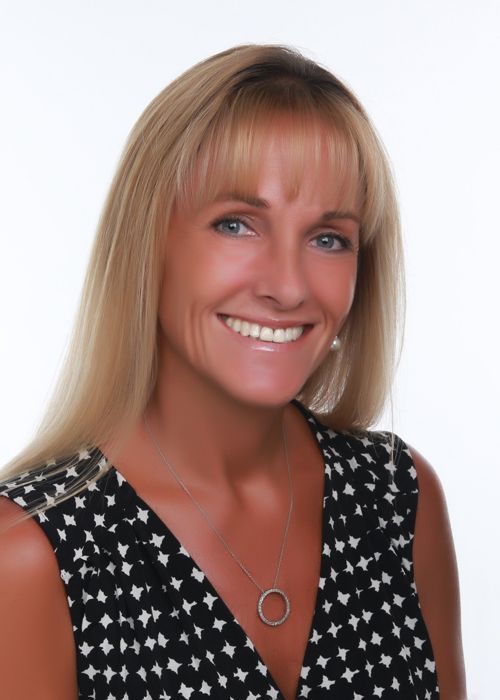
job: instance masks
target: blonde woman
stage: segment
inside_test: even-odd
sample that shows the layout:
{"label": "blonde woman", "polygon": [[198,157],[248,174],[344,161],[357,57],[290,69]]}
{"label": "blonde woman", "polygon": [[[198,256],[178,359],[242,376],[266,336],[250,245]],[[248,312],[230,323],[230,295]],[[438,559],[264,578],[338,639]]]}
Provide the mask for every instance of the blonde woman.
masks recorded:
{"label": "blonde woman", "polygon": [[64,372],[40,429],[31,444],[4,468],[0,502],[0,694],[10,700],[217,698],[465,699],[456,564],[444,498],[436,474],[423,458],[394,434],[370,430],[384,404],[391,383],[402,294],[402,255],[394,190],[384,152],[360,103],[331,73],[288,47],[251,45],[226,50],[198,64],[175,80],[149,105],[133,129],[104,206]]}

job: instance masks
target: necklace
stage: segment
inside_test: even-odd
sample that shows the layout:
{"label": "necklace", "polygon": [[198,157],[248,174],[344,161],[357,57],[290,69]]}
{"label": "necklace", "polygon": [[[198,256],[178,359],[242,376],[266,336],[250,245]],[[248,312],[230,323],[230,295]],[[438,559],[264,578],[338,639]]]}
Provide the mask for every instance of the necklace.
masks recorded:
{"label": "necklace", "polygon": [[[289,598],[283,590],[277,587],[277,583],[281,566],[294,503],[292,479],[287,447],[286,432],[282,421],[282,431],[284,448],[288,474],[289,493],[290,497],[289,509],[274,581],[271,587],[267,589],[263,589],[239,559],[210,519],[207,513],[191,493],[164,454],[155,438],[144,413],[145,427],[154,446],[159,455],[179,485],[191,499],[206,521],[209,526],[219,539],[225,548],[248,578],[252,581],[261,593],[257,605],[258,615],[262,622],[270,626],[278,626],[285,622],[289,615],[291,610]],[[281,598],[285,606],[285,610],[282,617],[273,620],[266,617],[263,611],[264,602],[270,594],[276,594]]]}

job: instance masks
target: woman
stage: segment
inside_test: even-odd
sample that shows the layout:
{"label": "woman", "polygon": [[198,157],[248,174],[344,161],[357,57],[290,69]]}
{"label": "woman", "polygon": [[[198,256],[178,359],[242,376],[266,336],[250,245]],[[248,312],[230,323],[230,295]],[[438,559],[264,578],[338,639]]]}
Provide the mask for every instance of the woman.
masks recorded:
{"label": "woman", "polygon": [[187,71],[152,101],[133,129],[104,207],[67,363],[51,406],[34,442],[5,469],[1,504],[0,673],[3,695],[10,698],[287,698],[465,698],[465,684],[460,636],[457,573],[445,503],[437,477],[426,461],[394,434],[369,431],[390,389],[401,275],[401,250],[394,192],[384,153],[363,109],[351,92],[326,70],[287,47],[249,45],[223,51]]}

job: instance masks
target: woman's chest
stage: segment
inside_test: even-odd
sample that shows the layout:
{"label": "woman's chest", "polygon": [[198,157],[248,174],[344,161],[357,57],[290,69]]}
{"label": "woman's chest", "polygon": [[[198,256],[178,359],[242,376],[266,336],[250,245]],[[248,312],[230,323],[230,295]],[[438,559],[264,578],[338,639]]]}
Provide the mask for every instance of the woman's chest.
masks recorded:
{"label": "woman's chest", "polygon": [[[174,506],[172,501],[152,504],[161,519],[175,535],[204,577],[205,590],[209,598],[217,595],[226,620],[213,620],[209,610],[206,611],[206,624],[226,624],[234,618],[241,634],[241,644],[254,647],[256,668],[262,663],[261,673],[268,671],[276,685],[287,700],[295,698],[301,670],[310,634],[317,599],[323,544],[323,469],[315,475],[313,470],[307,486],[299,481],[296,486],[300,495],[296,497],[286,539],[283,546],[287,517],[287,499],[282,499],[282,503],[263,505],[259,514],[246,511],[244,507],[222,517],[215,516],[216,527],[224,542],[196,508],[186,509],[186,503]],[[274,587],[281,589],[289,601],[290,611],[286,620],[280,625],[267,625],[259,614],[258,607],[261,592]],[[263,616],[271,621],[280,620],[285,612],[284,596],[269,594],[262,605]],[[228,653],[234,653],[234,665],[238,667],[238,649],[228,648]]]}
{"label": "woman's chest", "polygon": [[[173,660],[172,669],[180,662],[183,668],[164,686],[170,690],[179,682],[191,687],[216,679],[231,697],[239,697],[237,690],[279,698],[278,687],[287,700],[299,697],[311,689],[322,698],[334,691],[349,699],[354,692],[371,697],[381,689],[397,691],[387,697],[420,697],[419,693],[412,695],[412,683],[426,682],[421,676],[432,660],[426,661],[426,638],[411,589],[397,569],[397,556],[387,551],[387,544],[379,531],[362,535],[359,527],[353,537],[346,521],[328,517],[326,538],[319,537],[316,543],[296,533],[298,546],[287,548],[277,584],[290,597],[291,613],[284,623],[275,627],[266,626],[258,617],[256,605],[261,591],[226,551],[202,539],[207,535],[200,535],[188,544],[189,534],[182,543],[164,538],[159,566],[152,548],[143,551],[136,585],[156,596],[159,592],[147,570],[160,572],[167,598],[158,606],[159,616],[154,620],[159,639],[167,639]],[[260,547],[248,552],[248,570],[260,587],[270,587],[274,582],[277,546],[257,526],[252,533]],[[164,529],[155,519],[140,530],[154,533],[151,541],[160,542]],[[192,677],[191,665],[201,658],[211,662]],[[280,617],[279,601],[265,611],[270,618]],[[317,552],[316,576],[311,575],[314,565],[308,551]],[[161,666],[165,659],[163,650],[158,660]],[[197,542],[203,545],[201,553],[196,552]],[[147,642],[157,634],[148,632]],[[192,531],[196,533],[197,525],[194,521]],[[142,507],[138,514],[145,517]]]}
{"label": "woman's chest", "polygon": [[[179,488],[173,492],[137,489],[144,501],[129,509],[130,518],[138,517],[143,535],[158,545],[159,552],[147,553],[164,582],[164,589],[175,605],[174,611],[161,613],[157,623],[162,636],[175,640],[176,632],[169,624],[173,615],[182,624],[181,643],[174,651],[178,662],[185,644],[198,649],[198,657],[210,662],[199,679],[215,674],[221,686],[237,698],[240,691],[278,698],[278,687],[287,700],[310,693],[327,698],[333,691],[349,699],[355,693],[371,697],[382,689],[392,697],[425,697],[414,690],[432,688],[435,682],[432,655],[411,584],[384,521],[383,526],[360,505],[354,481],[349,479],[350,464],[325,464],[311,452],[300,459],[309,469],[294,482],[294,509],[279,571],[278,565],[289,505],[285,482],[277,497],[256,493],[252,508],[236,498],[236,508],[224,507],[232,500],[219,493],[202,500],[208,519]],[[258,619],[257,604],[261,591],[276,584],[290,598],[291,614],[283,624],[271,628]],[[270,619],[279,618],[282,612],[279,599],[269,599],[265,612]]]}
{"label": "woman's chest", "polygon": [[[350,699],[355,693],[371,697],[382,688],[388,697],[422,697],[435,683],[432,658],[414,595],[397,557],[380,528],[352,529],[351,519],[336,511],[329,495],[325,513],[323,538],[314,539],[295,532],[295,546],[287,547],[277,583],[291,599],[291,615],[283,625],[269,629],[257,618],[256,605],[260,591],[235,563],[233,571],[216,546],[205,545],[206,558],[201,566],[184,546],[194,548],[203,535],[181,545],[142,501],[131,500],[121,522],[110,529],[95,528],[75,565],[72,557],[63,562],[68,571],[74,626],[80,657],[82,688],[105,687],[116,696],[136,683],[145,684],[153,698],[164,692],[176,698],[193,689],[191,698],[202,697],[209,685],[214,697],[270,696],[279,699],[278,687],[287,700],[297,697],[329,698],[333,692]],[[254,578],[262,587],[272,585],[276,562],[276,545],[269,545],[265,530],[256,529],[257,550],[249,551]],[[321,566],[319,586],[310,572],[315,566],[307,551],[315,551]],[[85,598],[78,602],[78,577],[85,577]],[[129,670],[121,688],[120,667]],[[99,546],[100,556],[86,556]],[[113,657],[100,651],[114,648]],[[191,532],[195,533],[199,524],[192,522]],[[279,612],[269,609],[269,618]],[[321,556],[317,544],[323,543]]]}

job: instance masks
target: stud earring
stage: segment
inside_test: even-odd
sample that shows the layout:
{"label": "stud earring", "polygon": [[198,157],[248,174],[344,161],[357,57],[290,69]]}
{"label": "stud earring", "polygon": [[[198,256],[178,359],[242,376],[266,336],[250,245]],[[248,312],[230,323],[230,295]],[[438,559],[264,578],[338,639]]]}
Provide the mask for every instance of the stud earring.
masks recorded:
{"label": "stud earring", "polygon": [[330,349],[332,351],[337,351],[340,349],[342,342],[341,344],[341,339],[337,335],[333,340],[331,344]]}

